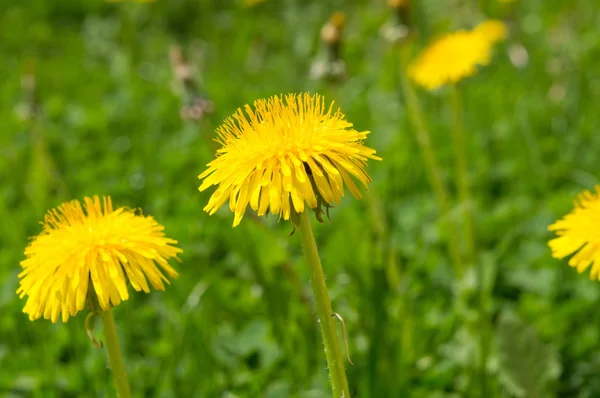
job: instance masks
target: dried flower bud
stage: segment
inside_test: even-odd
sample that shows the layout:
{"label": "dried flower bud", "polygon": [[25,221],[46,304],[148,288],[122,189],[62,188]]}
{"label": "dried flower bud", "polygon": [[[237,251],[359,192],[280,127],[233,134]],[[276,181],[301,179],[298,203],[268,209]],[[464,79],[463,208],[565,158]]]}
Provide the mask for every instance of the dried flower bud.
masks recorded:
{"label": "dried flower bud", "polygon": [[409,6],[410,0],[388,0],[388,5],[392,8],[396,8],[394,9],[401,8],[406,8]]}

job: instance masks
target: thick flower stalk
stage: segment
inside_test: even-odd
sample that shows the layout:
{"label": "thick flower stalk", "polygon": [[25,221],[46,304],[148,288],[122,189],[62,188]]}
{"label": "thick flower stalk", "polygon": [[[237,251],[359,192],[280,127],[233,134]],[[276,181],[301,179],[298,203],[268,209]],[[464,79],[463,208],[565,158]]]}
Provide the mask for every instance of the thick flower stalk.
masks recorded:
{"label": "thick flower stalk", "polygon": [[367,159],[379,159],[374,150],[363,145],[363,141],[369,132],[357,132],[339,110],[334,111],[333,104],[327,108],[321,95],[291,94],[284,97],[277,96],[254,102],[254,109],[247,105],[244,110],[240,109],[217,129],[218,141],[223,147],[217,151],[217,156],[199,177],[203,181],[199,189],[202,191],[214,185],[218,186],[204,209],[212,215],[227,201],[234,216],[233,226],[238,226],[248,206],[261,216],[269,212],[287,220],[295,213],[300,215],[307,207],[319,211],[320,207],[339,203],[344,194],[344,185],[357,199],[362,196],[353,179],[354,177],[366,187],[371,180],[365,170]]}
{"label": "thick flower stalk", "polygon": [[595,192],[585,191],[580,195],[575,203],[573,211],[548,227],[549,231],[553,231],[559,236],[550,241],[549,245],[555,258],[561,259],[571,255],[568,264],[580,273],[590,268],[590,278],[600,280],[600,186],[596,186]]}
{"label": "thick flower stalk", "polygon": [[175,246],[177,241],[165,237],[162,226],[152,217],[139,215],[133,210],[122,207],[114,210],[110,197],[85,198],[83,206],[78,200],[67,202],[46,214],[42,232],[31,240],[25,251],[26,258],[21,264],[23,271],[19,274],[20,284],[17,293],[21,298],[28,297],[23,311],[33,320],[43,317],[55,322],[61,317],[63,322],[83,309],[86,303],[91,301],[92,311],[107,311],[129,298],[128,285],[137,291],[150,292],[150,286],[163,291],[170,278],[175,278],[178,274],[168,263],[169,258],[174,258],[183,251]]}

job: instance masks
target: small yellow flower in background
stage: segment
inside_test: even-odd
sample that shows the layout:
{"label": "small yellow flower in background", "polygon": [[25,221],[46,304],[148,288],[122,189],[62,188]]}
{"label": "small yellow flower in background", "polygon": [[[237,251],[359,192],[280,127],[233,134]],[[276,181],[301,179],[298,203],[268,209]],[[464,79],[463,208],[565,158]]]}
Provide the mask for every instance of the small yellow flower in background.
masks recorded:
{"label": "small yellow flower in background", "polygon": [[488,65],[491,61],[493,44],[505,37],[506,31],[503,23],[499,21],[487,21],[482,23],[472,31],[459,31],[442,36],[427,47],[408,67],[408,75],[419,84],[430,90],[436,89],[444,85],[457,82],[476,73],[478,66]]}
{"label": "small yellow flower in background", "polygon": [[444,85],[457,82],[476,73],[477,66],[490,64],[491,56],[489,43],[480,35],[475,35],[467,31],[459,31],[441,37],[425,49],[420,55],[409,67],[408,72],[411,78],[421,85],[429,89],[436,89]]}
{"label": "small yellow flower in background", "polygon": [[43,225],[43,231],[31,241],[25,250],[26,260],[20,262],[23,270],[19,275],[20,283],[17,293],[21,298],[28,296],[24,310],[32,321],[41,317],[56,322],[60,314],[63,322],[83,309],[89,294],[95,297],[102,310],[107,310],[129,298],[127,282],[137,291],[150,292],[149,284],[159,290],[165,290],[164,282],[170,283],[163,272],[173,279],[179,275],[166,261],[183,251],[173,245],[178,242],[165,237],[162,226],[151,216],[137,215],[134,210],[122,207],[114,210],[110,197],[95,197],[85,198],[83,206],[76,200],[65,203],[47,213]]}
{"label": "small yellow flower in background", "polygon": [[573,254],[569,261],[569,265],[577,269],[581,273],[591,266],[590,279],[600,279],[600,186],[596,186],[596,192],[584,191],[579,197],[572,212],[548,227],[549,231],[555,231],[559,237],[554,239],[549,242],[553,257],[560,259]]}
{"label": "small yellow flower in background", "polygon": [[317,94],[313,96],[306,94],[288,94],[285,98],[278,96],[254,101],[254,110],[247,104],[244,111],[240,108],[217,129],[218,141],[223,147],[217,151],[217,156],[199,177],[203,182],[199,188],[200,192],[214,185],[218,186],[204,209],[212,215],[228,200],[231,211],[235,213],[233,227],[238,226],[248,205],[261,216],[267,213],[277,214],[285,220],[290,219],[292,212],[301,213],[305,208],[305,203],[312,209],[339,202],[344,193],[344,183],[356,198],[362,197],[351,176],[366,186],[372,180],[365,171],[367,159],[381,160],[375,154],[375,150],[364,146],[362,142],[369,132],[359,132],[351,128],[352,124],[346,121],[340,110],[333,111],[333,103],[326,109],[323,97]]}
{"label": "small yellow flower in background", "polygon": [[474,33],[483,35],[492,45],[498,42],[506,39],[507,35],[507,31],[505,23],[501,21],[497,20],[487,20],[477,25],[473,30]]}

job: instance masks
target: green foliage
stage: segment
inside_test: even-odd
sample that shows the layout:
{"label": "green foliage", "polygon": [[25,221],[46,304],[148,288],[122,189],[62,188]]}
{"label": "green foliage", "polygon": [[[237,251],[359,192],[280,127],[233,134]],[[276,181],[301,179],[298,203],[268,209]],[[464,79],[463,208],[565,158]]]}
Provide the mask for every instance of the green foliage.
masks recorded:
{"label": "green foliage", "polygon": [[528,328],[513,312],[504,312],[498,322],[499,363],[500,367],[499,376],[504,387],[513,395],[519,397],[541,397],[548,396],[550,384],[556,379],[560,372],[560,367],[556,352],[542,343],[536,335],[535,330]]}
{"label": "green foliage", "polygon": [[[37,234],[45,211],[64,201],[94,194],[111,195],[115,204],[141,208],[161,222],[184,250],[177,268],[181,276],[162,293],[134,294],[114,312],[135,397],[329,397],[328,375],[298,236],[288,236],[293,226],[270,218],[258,220],[248,215],[239,227],[232,229],[233,216],[226,207],[210,217],[202,211],[211,192],[197,192],[198,176],[214,155],[213,130],[238,107],[259,98],[286,92],[318,91],[337,103],[358,130],[372,130],[367,142],[385,160],[368,164],[373,183],[362,202],[348,196],[315,231],[335,312],[344,317],[353,365],[346,365],[353,396],[430,398],[531,396],[582,397],[600,397],[600,316],[596,310],[600,286],[549,256],[547,225],[570,211],[575,194],[600,182],[600,139],[599,10],[591,1],[555,2],[517,0],[513,3],[413,1],[415,51],[442,32],[472,25],[487,17],[506,19],[510,38],[496,48],[494,62],[461,84],[480,262],[458,282],[453,276],[446,245],[450,231],[444,230],[406,112],[399,79],[398,49],[381,38],[381,26],[393,19],[385,1],[268,1],[248,9],[236,1],[198,0],[161,0],[148,4],[65,0],[0,3],[0,79],[0,121],[0,221],[0,397],[104,397],[115,396],[104,352],[93,346],[84,331],[85,312],[64,324],[30,320],[21,312],[24,302],[14,294],[27,237]],[[314,56],[323,56],[318,33],[333,11],[345,10],[347,23],[342,51],[348,78],[339,84],[308,79]],[[215,107],[198,122],[181,120],[180,109],[190,99],[174,89],[168,49],[178,43],[199,68],[194,76]],[[455,192],[447,89],[432,93],[418,92],[447,185]],[[38,90],[34,99],[21,87],[22,76],[34,72]],[[520,321],[498,315],[502,308],[511,308]],[[525,55],[526,63],[516,68],[514,58]],[[460,217],[460,209],[453,207],[449,217]]]}

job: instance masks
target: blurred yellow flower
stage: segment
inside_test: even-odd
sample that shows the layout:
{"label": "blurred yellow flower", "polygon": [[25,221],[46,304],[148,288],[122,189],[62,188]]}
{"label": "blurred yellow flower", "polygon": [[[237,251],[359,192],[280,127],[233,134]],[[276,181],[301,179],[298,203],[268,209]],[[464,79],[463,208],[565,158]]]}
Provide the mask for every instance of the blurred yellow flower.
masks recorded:
{"label": "blurred yellow flower", "polygon": [[408,75],[419,84],[431,90],[436,89],[444,85],[457,82],[476,73],[477,67],[490,64],[493,44],[506,37],[506,28],[502,22],[492,20],[483,22],[471,31],[459,31],[442,36],[427,47],[408,67]]}
{"label": "blurred yellow flower", "polygon": [[127,280],[136,291],[150,292],[148,281],[155,289],[164,290],[164,282],[170,283],[157,265],[171,278],[178,277],[177,272],[166,262],[183,251],[174,245],[178,242],[165,237],[162,226],[151,216],[137,215],[134,210],[121,207],[114,211],[110,197],[95,197],[85,198],[83,207],[77,200],[64,203],[46,214],[42,232],[31,241],[25,250],[26,259],[21,263],[23,270],[19,275],[20,283],[17,293],[21,298],[28,297],[23,311],[33,320],[43,317],[55,323],[61,313],[63,322],[83,309],[87,299],[96,300],[102,310],[107,310],[129,298]]}
{"label": "blurred yellow flower", "polygon": [[476,73],[478,65],[488,65],[491,59],[490,43],[481,35],[477,35],[467,31],[459,31],[454,33],[447,34],[431,44],[409,65],[408,72],[409,76],[419,84],[429,89],[436,89],[446,84],[457,82]]}
{"label": "blurred yellow flower", "polygon": [[580,273],[591,266],[590,279],[600,279],[600,186],[596,186],[596,192],[584,191],[579,197],[572,212],[548,227],[549,231],[555,231],[559,237],[550,241],[549,245],[555,258],[561,259],[576,252],[569,260],[569,265],[576,268]]}
{"label": "blurred yellow flower", "polygon": [[474,33],[483,35],[490,43],[494,44],[498,42],[506,39],[507,35],[507,31],[505,23],[501,21],[497,20],[486,20],[477,25],[473,30]]}
{"label": "blurred yellow flower", "polygon": [[233,227],[238,226],[248,205],[261,216],[267,213],[277,214],[285,220],[290,219],[292,212],[301,213],[305,208],[305,203],[312,209],[339,202],[344,193],[344,183],[357,199],[362,196],[352,179],[351,175],[366,186],[372,180],[365,171],[367,158],[381,160],[375,154],[375,150],[364,146],[362,142],[369,132],[359,132],[351,128],[352,124],[346,121],[340,110],[333,111],[333,103],[326,109],[323,97],[317,94],[313,96],[306,94],[290,94],[285,97],[276,96],[255,101],[253,110],[249,105],[245,106],[245,113],[240,108],[217,129],[218,141],[223,147],[217,151],[217,156],[199,177],[204,180],[198,190],[202,191],[213,185],[219,185],[204,209],[212,215],[228,200],[231,211],[235,213]]}

